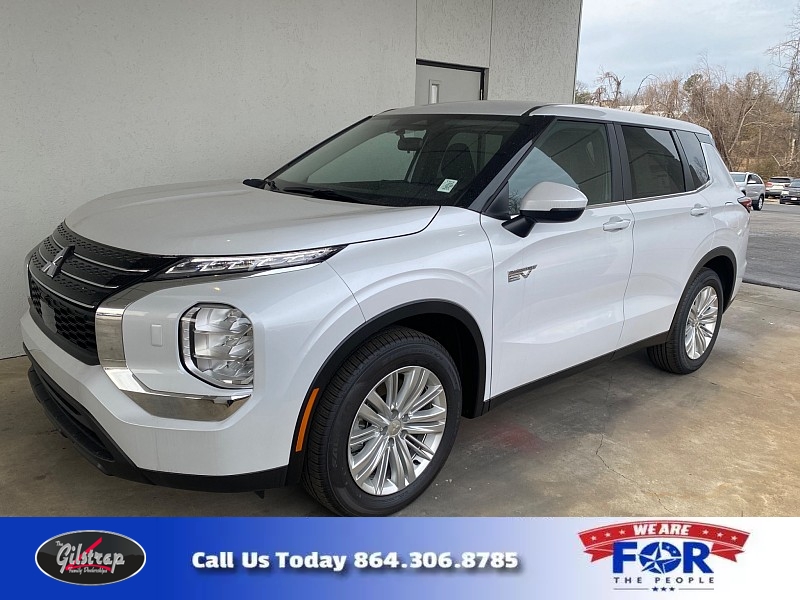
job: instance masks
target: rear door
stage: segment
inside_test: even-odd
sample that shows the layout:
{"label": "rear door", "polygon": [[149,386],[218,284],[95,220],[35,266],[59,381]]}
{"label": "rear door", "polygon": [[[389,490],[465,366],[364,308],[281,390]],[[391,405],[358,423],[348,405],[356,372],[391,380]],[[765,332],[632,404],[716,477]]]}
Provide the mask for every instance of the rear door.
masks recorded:
{"label": "rear door", "polygon": [[[701,258],[712,249],[715,230],[715,220],[724,210],[724,200],[706,195],[708,174],[700,151],[700,161],[687,159],[677,133],[668,129],[627,125],[616,125],[623,148],[623,164],[629,206],[634,216],[635,224],[633,235],[633,262],[624,305],[626,319],[620,342],[620,348],[669,331],[679,301],[690,276]],[[693,132],[680,132],[680,137],[685,135],[685,144],[699,151],[699,141]]]}
{"label": "rear door", "polygon": [[622,197],[622,188],[616,159],[613,128],[605,123],[582,121],[559,120],[551,124],[511,176],[502,193],[507,193],[509,216],[517,214],[520,200],[536,183],[551,180],[578,188],[588,197],[589,205],[579,220],[567,223],[537,223],[527,237],[521,238],[502,227],[503,220],[482,215],[482,225],[492,245],[494,265],[493,349],[491,395],[496,395],[611,352],[616,348],[623,324],[623,300],[632,260],[632,216]]}

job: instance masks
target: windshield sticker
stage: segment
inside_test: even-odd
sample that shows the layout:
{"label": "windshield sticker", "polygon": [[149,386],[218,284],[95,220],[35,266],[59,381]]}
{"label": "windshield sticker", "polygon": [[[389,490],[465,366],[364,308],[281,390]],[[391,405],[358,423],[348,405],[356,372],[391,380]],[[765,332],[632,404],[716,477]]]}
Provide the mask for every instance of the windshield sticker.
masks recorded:
{"label": "windshield sticker", "polygon": [[457,180],[449,179],[445,179],[438,188],[437,191],[446,193],[451,191],[457,184]]}

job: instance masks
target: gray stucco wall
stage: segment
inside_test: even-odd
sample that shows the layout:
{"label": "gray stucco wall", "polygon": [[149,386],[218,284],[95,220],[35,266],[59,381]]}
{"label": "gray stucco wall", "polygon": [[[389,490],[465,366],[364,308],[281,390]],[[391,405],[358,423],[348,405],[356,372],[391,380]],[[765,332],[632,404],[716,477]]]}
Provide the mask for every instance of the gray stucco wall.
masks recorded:
{"label": "gray stucco wall", "polygon": [[574,89],[580,19],[582,0],[493,0],[493,11],[491,45],[491,60],[489,70],[488,99],[533,99],[551,102],[572,102]]}
{"label": "gray stucco wall", "polygon": [[414,0],[281,1],[245,0],[136,0],[13,0],[0,3],[0,250],[0,357],[21,354],[18,319],[26,308],[25,252],[47,235],[74,208],[92,198],[115,191],[154,184],[220,178],[262,176],[303,149],[360,118],[393,107],[414,104],[416,7]]}
{"label": "gray stucco wall", "polygon": [[490,61],[491,23],[492,23],[492,0],[417,0],[417,59],[488,68]]}
{"label": "gray stucco wall", "polygon": [[414,102],[416,58],[489,68],[489,98],[541,98],[569,101],[573,83],[580,0],[300,0],[292,3],[281,0],[7,0],[0,3],[0,274],[0,358],[22,353],[18,319],[27,308],[24,254],[49,233],[71,210],[90,199],[122,189],[172,182],[262,176],[313,143],[366,115]]}
{"label": "gray stucco wall", "polygon": [[417,58],[458,65],[488,68],[486,99],[531,99],[555,102],[572,102],[582,0],[417,0]]}

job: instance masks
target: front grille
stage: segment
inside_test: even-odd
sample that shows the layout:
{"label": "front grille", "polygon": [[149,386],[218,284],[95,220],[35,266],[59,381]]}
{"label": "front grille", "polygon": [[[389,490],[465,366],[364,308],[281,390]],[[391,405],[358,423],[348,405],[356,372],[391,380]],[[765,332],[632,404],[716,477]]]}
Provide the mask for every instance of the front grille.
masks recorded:
{"label": "front grille", "polygon": [[[34,308],[47,326],[68,342],[95,356],[97,351],[94,320],[95,311],[75,306],[50,293],[39,286],[31,276],[29,282],[31,297]],[[52,319],[49,312],[48,307],[52,312]],[[42,302],[46,304],[42,310]]]}
{"label": "front grille", "polygon": [[[29,286],[32,309],[39,318],[38,322],[51,337],[55,336],[70,353],[85,362],[87,356],[97,363],[97,348],[95,332],[95,311],[103,301],[173,263],[177,257],[146,254],[106,246],[79,236],[62,223],[51,236],[44,240],[30,255],[28,269]],[[64,248],[68,248],[55,275],[51,277],[44,271]]]}

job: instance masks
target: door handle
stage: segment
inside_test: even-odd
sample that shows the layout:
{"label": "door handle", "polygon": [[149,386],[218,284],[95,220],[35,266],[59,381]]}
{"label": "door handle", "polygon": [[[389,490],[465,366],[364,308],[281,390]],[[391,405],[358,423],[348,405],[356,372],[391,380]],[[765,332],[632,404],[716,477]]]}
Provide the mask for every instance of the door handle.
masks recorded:
{"label": "door handle", "polygon": [[622,219],[617,216],[613,216],[610,220],[603,224],[603,231],[617,231],[626,229],[631,223],[631,219]]}
{"label": "door handle", "polygon": [[698,204],[695,204],[693,208],[689,211],[692,216],[700,216],[705,214],[709,211],[709,207]]}

